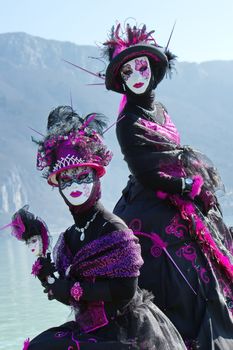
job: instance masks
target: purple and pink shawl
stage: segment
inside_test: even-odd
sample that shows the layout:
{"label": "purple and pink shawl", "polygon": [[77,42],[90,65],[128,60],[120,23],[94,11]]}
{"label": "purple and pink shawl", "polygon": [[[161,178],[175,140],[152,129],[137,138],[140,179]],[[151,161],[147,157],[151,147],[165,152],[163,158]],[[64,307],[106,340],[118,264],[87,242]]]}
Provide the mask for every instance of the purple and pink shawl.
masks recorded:
{"label": "purple and pink shawl", "polygon": [[[79,250],[74,257],[72,255],[65,241],[64,233],[61,234],[54,248],[54,261],[57,269],[61,277],[65,277],[67,268],[69,268],[69,277],[75,280],[86,281],[84,280],[93,282],[93,289],[96,278],[105,278],[134,277],[139,276],[139,270],[143,263],[141,256],[141,249],[137,239],[133,234],[131,230],[127,229],[123,231],[114,231],[107,235],[101,237],[88,243]],[[105,326],[108,322],[105,312],[103,301],[85,302],[80,301],[81,307],[78,311],[76,321],[81,330],[87,333],[101,327]]]}
{"label": "purple and pink shawl", "polygon": [[61,234],[54,248],[54,261],[57,269],[61,276],[65,276],[66,269],[70,266],[69,276],[82,279],[94,280],[99,277],[104,278],[131,277],[135,277],[139,276],[139,270],[143,263],[141,256],[141,249],[137,239],[133,234],[131,230],[127,229],[123,231],[115,231],[90,242],[77,251],[76,255],[73,257],[65,241],[64,233]]}

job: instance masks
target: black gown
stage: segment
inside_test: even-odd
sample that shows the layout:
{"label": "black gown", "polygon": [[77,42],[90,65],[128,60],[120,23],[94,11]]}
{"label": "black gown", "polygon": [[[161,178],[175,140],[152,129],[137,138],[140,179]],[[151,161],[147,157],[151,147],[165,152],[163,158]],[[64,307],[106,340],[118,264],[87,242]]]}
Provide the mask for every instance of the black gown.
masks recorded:
{"label": "black gown", "polygon": [[[176,327],[184,339],[188,349],[219,350],[228,350],[233,349],[232,280],[225,285],[226,281],[216,269],[216,264],[208,259],[191,229],[190,223],[183,218],[180,210],[169,198],[166,194],[173,195],[177,194],[181,196],[182,188],[181,176],[185,176],[184,169],[179,168],[179,161],[166,169],[167,176],[161,176],[159,170],[166,168],[166,158],[169,162],[178,155],[179,137],[175,127],[163,106],[157,102],[157,109],[154,114],[150,113],[132,103],[128,102],[119,118],[116,129],[118,139],[122,152],[132,174],[129,179],[128,183],[114,209],[114,213],[123,219],[132,230],[138,235],[142,249],[142,256],[144,261],[139,278],[139,286],[152,292],[155,296],[154,302],[168,317]],[[194,204],[199,217],[216,232],[222,247],[227,245],[228,253],[230,248],[230,237],[217,207],[217,202],[205,212],[203,202],[197,197]],[[164,196],[159,195],[159,191],[166,192]],[[157,245],[155,241],[161,241]]]}
{"label": "black gown", "polygon": [[[71,321],[60,326],[49,329],[34,338],[30,343],[28,350],[70,350],[79,349],[83,350],[87,349],[100,350],[114,349],[118,350],[129,349],[148,350],[185,349],[182,339],[176,329],[168,319],[152,302],[149,293],[140,291],[137,286],[137,277],[123,277],[121,278],[96,278],[95,282],[83,281],[81,283],[84,293],[80,301],[79,312],[82,312],[82,303],[86,303],[100,300],[104,301],[105,311],[108,321],[106,325],[90,332],[83,332],[76,321]],[[94,240],[108,235],[112,232],[119,231],[121,232],[127,230],[125,224],[118,218],[104,209],[99,202],[94,207],[80,216],[74,215],[74,220],[79,227],[84,227],[86,222],[97,212],[96,218],[90,225],[85,232],[85,241],[80,241],[80,233],[75,230],[75,225],[71,226],[65,233],[61,235],[55,247],[55,262],[59,260],[61,242],[64,241],[69,252],[69,260],[76,256],[79,250],[84,248]],[[61,277],[64,277],[64,271],[59,270]]]}

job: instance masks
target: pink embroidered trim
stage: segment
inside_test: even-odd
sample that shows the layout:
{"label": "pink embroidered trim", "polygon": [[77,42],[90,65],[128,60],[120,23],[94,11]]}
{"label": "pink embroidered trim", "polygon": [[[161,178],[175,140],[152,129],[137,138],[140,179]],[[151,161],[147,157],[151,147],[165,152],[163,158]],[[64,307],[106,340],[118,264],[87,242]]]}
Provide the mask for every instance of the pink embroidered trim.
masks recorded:
{"label": "pink embroidered trim", "polygon": [[202,177],[199,175],[197,175],[192,178],[194,182],[193,181],[192,189],[189,193],[189,197],[192,199],[194,199],[196,196],[200,194],[202,186],[204,182]]}
{"label": "pink embroidered trim", "polygon": [[79,301],[83,294],[83,288],[81,287],[79,282],[76,282],[73,286],[70,291],[71,296],[77,301]]}
{"label": "pink embroidered trim", "polygon": [[[106,315],[105,311],[104,302],[102,301],[92,301],[88,303],[88,309],[86,315],[84,314],[86,313],[79,315],[76,319],[76,321],[79,325],[81,330],[85,333],[89,333],[94,331],[107,325],[109,322]],[[89,318],[90,316],[92,321],[91,323],[85,321]]]}

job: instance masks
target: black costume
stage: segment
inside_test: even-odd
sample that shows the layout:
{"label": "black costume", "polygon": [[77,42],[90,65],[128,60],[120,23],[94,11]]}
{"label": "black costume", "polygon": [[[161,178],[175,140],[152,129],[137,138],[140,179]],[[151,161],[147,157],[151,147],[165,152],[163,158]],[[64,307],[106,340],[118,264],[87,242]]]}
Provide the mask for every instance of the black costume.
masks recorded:
{"label": "black costume", "polygon": [[117,137],[125,160],[132,174],[121,198],[113,211],[122,218],[140,239],[144,262],[139,279],[139,286],[153,292],[155,302],[174,324],[182,336],[189,350],[201,349],[206,350],[229,350],[233,348],[233,284],[233,247],[231,234],[224,224],[215,194],[216,190],[221,187],[221,181],[216,170],[206,156],[188,146],[184,147],[180,145],[180,138],[176,128],[163,105],[155,101],[153,91],[166,75],[171,73],[175,57],[168,49],[170,38],[165,48],[158,45],[153,35],[154,30],[148,32],[146,26],[131,26],[127,24],[122,30],[120,23],[116,27],[112,27],[109,38],[104,44],[109,61],[105,76],[106,89],[124,94],[120,107],[120,112],[116,127]]}
{"label": "black costume", "polygon": [[[48,350],[57,349],[78,349],[138,349],[183,349],[179,335],[171,323],[155,305],[151,302],[149,294],[137,290],[137,278],[99,278],[94,282],[83,282],[82,285],[84,292],[80,305],[98,300],[103,300],[105,305],[105,310],[108,321],[108,324],[91,332],[85,333],[81,332],[79,326],[75,321],[47,330],[35,338],[30,343],[29,350],[40,349]],[[114,231],[120,231],[122,232],[128,229],[115,215],[108,213],[99,203],[80,218],[74,215],[74,219],[78,226],[82,226],[97,211],[99,211],[94,222],[86,232],[86,239],[85,243],[80,241],[79,236],[74,225],[67,230],[64,235],[67,249],[70,249],[73,258],[79,249],[91,241],[99,238],[100,236],[107,235]],[[55,248],[55,262],[59,257],[59,241]]]}
{"label": "black costume", "polygon": [[[140,291],[137,287],[137,282],[140,268],[143,263],[141,256],[141,250],[137,239],[121,219],[105,210],[99,202],[100,196],[100,182],[99,177],[106,173],[104,167],[109,163],[111,156],[100,136],[102,128],[101,119],[97,114],[89,115],[84,121],[69,106],[61,106],[50,113],[48,125],[48,135],[43,141],[39,142],[38,159],[38,166],[40,170],[46,169],[45,175],[51,185],[59,187],[59,191],[69,208],[76,223],[61,234],[54,248],[54,264],[50,262],[47,258],[39,258],[35,265],[35,275],[40,279],[50,300],[55,299],[71,307],[74,312],[74,321],[68,322],[60,326],[47,330],[36,337],[31,341],[26,341],[23,350],[92,350],[126,349],[151,350],[170,350],[175,349],[184,350],[185,346],[178,332],[168,318],[153,304],[149,293]],[[54,266],[60,276],[52,284],[47,280],[47,276],[54,271]]]}
{"label": "black costume", "polygon": [[[156,103],[157,112],[153,114],[138,106],[129,100],[119,118],[125,115],[116,125],[117,137],[126,161],[132,173],[127,186],[123,191],[123,195],[114,209],[114,213],[121,217],[137,235],[138,231],[142,250],[142,255],[144,262],[139,279],[139,286],[153,292],[155,304],[164,312],[175,325],[185,341],[188,349],[229,349],[233,348],[232,286],[230,282],[225,285],[225,279],[221,276],[214,263],[210,263],[204,253],[190,227],[190,222],[182,217],[180,210],[168,196],[161,199],[158,191],[163,191],[170,195],[182,194],[182,184],[178,166],[170,162],[173,173],[177,171],[176,176],[160,176],[159,171],[164,166],[163,150],[168,159],[173,156],[169,145],[175,143],[177,132],[162,104]],[[218,236],[222,247],[231,248],[231,240],[216,204],[206,203],[198,196],[195,201],[197,213],[214,232],[220,229]],[[166,250],[171,258],[164,251],[159,244],[153,241],[152,233],[158,235],[166,246]],[[158,126],[159,130],[152,132],[148,126],[151,122]],[[179,147],[179,153],[174,149],[177,154],[186,152]],[[147,237],[139,233],[148,233]],[[165,171],[169,173],[169,165]],[[192,199],[184,197],[188,202]],[[210,205],[208,209],[203,204]]]}

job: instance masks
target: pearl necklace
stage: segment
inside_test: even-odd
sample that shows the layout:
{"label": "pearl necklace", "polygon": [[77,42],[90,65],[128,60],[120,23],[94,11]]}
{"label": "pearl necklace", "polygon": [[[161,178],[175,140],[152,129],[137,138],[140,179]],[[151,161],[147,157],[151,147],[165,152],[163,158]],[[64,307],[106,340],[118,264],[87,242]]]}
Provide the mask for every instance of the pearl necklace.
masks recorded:
{"label": "pearl necklace", "polygon": [[98,213],[98,210],[92,217],[89,221],[88,220],[85,226],[81,228],[77,227],[77,226],[76,224],[75,230],[81,233],[80,237],[80,241],[83,241],[85,238],[85,231],[89,226],[95,219]]}

